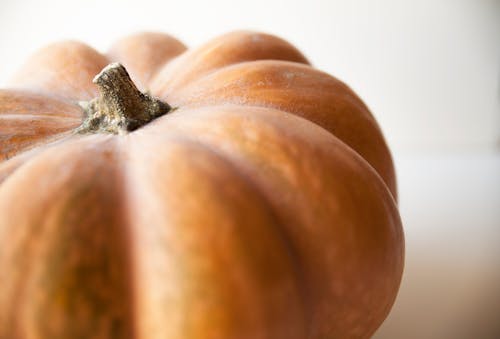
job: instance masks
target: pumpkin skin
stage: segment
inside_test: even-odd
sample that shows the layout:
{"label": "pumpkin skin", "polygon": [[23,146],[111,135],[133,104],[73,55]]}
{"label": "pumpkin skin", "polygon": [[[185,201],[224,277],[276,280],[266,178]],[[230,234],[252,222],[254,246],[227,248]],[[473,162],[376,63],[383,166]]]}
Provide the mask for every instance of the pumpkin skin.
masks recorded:
{"label": "pumpkin skin", "polygon": [[[11,89],[0,90],[0,290],[0,338],[57,338],[282,339],[369,338],[385,319],[396,297],[403,269],[404,244],[401,223],[396,204],[396,182],[390,153],[377,123],[363,103],[344,83],[311,67],[305,57],[292,45],[274,36],[252,32],[233,32],[215,39],[198,48],[189,50],[172,36],[156,33],[142,33],[119,40],[106,56],[79,42],[57,43],[37,52],[11,81]],[[77,103],[100,95],[91,79],[112,61],[121,61],[138,87],[177,109],[125,135],[73,133],[82,121],[82,109]]]}

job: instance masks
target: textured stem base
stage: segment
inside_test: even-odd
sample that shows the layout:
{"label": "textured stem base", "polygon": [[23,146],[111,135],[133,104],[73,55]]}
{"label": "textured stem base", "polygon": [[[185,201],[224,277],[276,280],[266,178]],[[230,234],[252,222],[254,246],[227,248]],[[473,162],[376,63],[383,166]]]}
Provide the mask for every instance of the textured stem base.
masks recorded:
{"label": "textured stem base", "polygon": [[81,126],[75,131],[79,133],[102,133],[123,134],[137,129],[158,117],[168,113],[172,109],[169,105],[147,94],[140,92],[132,81],[126,69],[120,63],[112,63],[104,68],[92,81],[98,86],[100,94],[99,97],[87,102],[82,103],[81,105],[85,112],[85,117]]}

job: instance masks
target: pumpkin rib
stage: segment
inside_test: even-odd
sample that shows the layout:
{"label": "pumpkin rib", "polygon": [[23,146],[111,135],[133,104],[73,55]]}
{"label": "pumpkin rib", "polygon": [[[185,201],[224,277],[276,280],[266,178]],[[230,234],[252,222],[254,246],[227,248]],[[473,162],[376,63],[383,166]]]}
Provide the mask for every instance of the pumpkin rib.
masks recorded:
{"label": "pumpkin rib", "polygon": [[123,64],[140,90],[146,90],[150,80],[157,71],[173,59],[185,51],[187,48],[184,44],[170,35],[162,33],[152,32],[142,32],[127,36],[115,42],[108,51],[107,55],[110,60]]}
{"label": "pumpkin rib", "polygon": [[[211,86],[213,94],[209,91],[208,93],[213,95],[220,91],[225,91],[229,88],[233,88],[240,85],[241,89],[249,90],[245,86],[253,85],[257,87],[278,89],[277,91],[289,90],[294,85],[291,81],[296,79],[301,76],[305,79],[309,78],[316,82],[316,88],[307,87],[301,88],[300,91],[317,91],[319,86],[318,83],[321,80],[330,82],[329,87],[338,87],[334,89],[344,91],[342,98],[357,106],[357,111],[373,121],[376,121],[365,104],[361,101],[347,85],[338,79],[324,72],[318,70],[310,66],[294,62],[277,60],[253,60],[228,65],[217,69],[187,84],[186,87],[171,92],[171,97],[164,93],[153,93],[161,98],[165,97],[167,101],[173,99],[172,103],[181,106],[193,106],[206,104],[206,102],[192,102],[193,99],[200,99],[202,90],[197,89],[207,83],[217,84],[219,86]],[[273,70],[273,68],[284,73],[284,79],[270,79],[269,70]],[[267,83],[249,78],[253,76],[267,76]],[[279,82],[283,82],[284,87],[275,87]],[[295,74],[290,68],[298,68]],[[245,100],[238,103],[245,106]],[[300,72],[311,73],[309,74],[300,74]],[[180,102],[179,97],[185,100]],[[207,89],[203,87],[205,94]],[[271,82],[276,80],[276,84]],[[289,99],[296,99],[292,97]]]}
{"label": "pumpkin rib", "polygon": [[81,107],[79,106],[50,94],[40,94],[29,90],[11,89],[0,89],[0,117],[7,114],[31,115],[35,115],[68,118],[81,119],[83,113]]}
{"label": "pumpkin rib", "polygon": [[2,162],[0,162],[0,185],[11,175],[18,169],[26,163],[33,155],[34,154],[30,154],[27,152],[21,154]]}
{"label": "pumpkin rib", "polygon": [[[366,337],[378,327],[388,304],[392,305],[398,285],[397,281],[380,277],[369,282],[364,277],[374,279],[370,272],[374,269],[383,270],[389,277],[399,277],[402,257],[401,240],[401,226],[392,195],[375,170],[362,158],[332,135],[308,121],[287,113],[270,109],[250,110],[239,107],[197,108],[180,110],[145,127],[144,132],[155,133],[173,131],[195,136],[202,142],[210,145],[236,160],[241,169],[259,181],[261,189],[267,195],[271,205],[282,218],[282,222],[296,241],[295,246],[302,255],[301,265],[307,269],[306,276],[310,279],[308,288],[316,310],[313,314],[311,338],[345,336]],[[308,170],[298,177],[297,167],[287,167],[291,160],[278,158],[282,151],[296,153],[297,159],[308,159],[315,164],[303,164]],[[352,230],[346,226],[332,224],[316,225],[337,218],[344,220],[357,220],[358,224]],[[348,267],[331,266],[327,258],[340,249],[342,254],[334,254],[339,261],[336,265],[352,261],[354,272]],[[352,280],[358,285],[359,292],[349,291],[352,304],[346,304],[343,288],[355,288],[347,283]],[[342,276],[342,280],[324,284],[322,274],[326,277]],[[283,146],[289,135],[303,136],[287,146]],[[267,139],[263,133],[273,129],[279,139]],[[330,148],[316,145],[319,140],[329,140]],[[337,179],[328,173],[335,169],[342,176]],[[307,172],[321,169],[318,179]],[[205,117],[212,119],[213,123],[209,125],[202,123]],[[346,199],[333,200],[342,191]],[[356,183],[350,176],[362,179],[362,183]],[[274,142],[279,142],[283,149],[274,148]],[[341,155],[341,159],[331,158],[333,154]],[[317,206],[322,202],[326,204],[323,210]],[[329,227],[333,227],[339,234],[333,234]],[[337,188],[326,191],[325,185]],[[320,272],[313,270],[318,266],[323,267]],[[347,243],[337,242],[336,238],[342,239]],[[366,317],[367,312],[374,315],[370,318]],[[319,153],[311,156],[312,149]],[[348,235],[356,230],[357,235]],[[396,230],[396,239],[391,239]],[[384,295],[385,300],[376,300]],[[343,208],[334,206],[341,203]],[[312,254],[319,250],[321,254]],[[328,300],[333,304],[324,304]],[[355,311],[352,305],[358,305]]]}
{"label": "pumpkin rib", "polygon": [[81,119],[83,112],[79,106],[65,101],[27,91],[13,90],[0,90],[0,163],[6,159],[14,156],[19,153],[35,147],[61,139],[70,134],[72,129],[77,127],[81,123]]}
{"label": "pumpkin rib", "polygon": [[15,154],[0,161],[0,185],[16,171],[29,162],[46,151],[63,143],[71,139],[77,140],[80,137],[71,133],[62,133],[54,136],[50,141],[46,139],[41,142],[40,144],[32,145]]}
{"label": "pumpkin rib", "polygon": [[9,135],[15,136],[23,135],[48,134],[60,132],[67,132],[77,127],[81,124],[81,119],[70,117],[64,117],[39,114],[0,114],[0,130],[2,130],[2,136]]}
{"label": "pumpkin rib", "polygon": [[[10,275],[2,274],[1,303],[18,307],[17,312],[10,309],[0,309],[0,319],[9,322],[0,324],[0,337],[24,337],[22,330],[30,329],[45,337],[78,337],[84,333],[97,338],[109,338],[111,329],[118,330],[112,336],[129,337],[131,323],[127,318],[127,310],[116,306],[127,302],[129,277],[123,278],[122,274],[126,275],[127,266],[121,263],[127,259],[122,255],[116,255],[116,251],[127,251],[126,239],[120,238],[121,232],[111,231],[119,225],[120,211],[112,212],[108,209],[120,196],[116,168],[109,167],[107,157],[109,148],[103,146],[110,137],[99,136],[64,144],[39,157],[0,186],[0,228],[4,241],[0,258],[3,267]],[[97,199],[103,201],[100,208],[92,204]],[[34,265],[39,259],[50,265]],[[101,285],[104,281],[114,287],[109,289]],[[113,259],[113,265],[106,267],[107,260]],[[73,152],[76,145],[80,145],[79,152]],[[108,235],[113,235],[113,242],[108,242]],[[92,155],[94,162],[87,161]],[[54,199],[46,200],[51,194]],[[7,314],[14,318],[9,321]],[[14,302],[6,302],[14,297]],[[93,307],[94,311],[85,313]],[[67,317],[69,321],[60,321]],[[43,294],[39,289],[43,286]],[[10,237],[5,237],[7,231]]]}
{"label": "pumpkin rib", "polygon": [[305,272],[304,268],[299,259],[300,255],[289,234],[285,231],[284,222],[277,212],[273,205],[272,200],[265,193],[262,187],[253,175],[249,175],[249,166],[241,159],[232,153],[228,152],[213,144],[207,143],[193,135],[179,134],[187,142],[200,146],[211,153],[215,154],[229,164],[237,172],[239,177],[245,181],[249,187],[252,187],[259,200],[261,200],[266,210],[272,217],[276,231],[283,243],[288,254],[292,259],[294,271],[295,280],[299,286],[301,303],[305,311],[304,314],[306,328],[309,328],[311,319],[308,317],[312,307],[308,297],[309,293],[306,288],[307,284],[304,282]]}
{"label": "pumpkin rib", "polygon": [[193,107],[210,106],[230,103],[245,106],[258,106],[279,109],[303,117],[324,128],[339,138],[369,162],[380,174],[397,200],[397,191],[395,173],[392,157],[382,132],[375,119],[361,99],[344,83],[328,74],[306,65],[284,61],[259,60],[232,65],[220,69],[191,83],[183,89],[167,93],[153,93],[175,107]]}
{"label": "pumpkin rib", "polygon": [[37,51],[12,78],[9,83],[11,87],[26,89],[40,93],[47,93],[60,98],[73,101],[88,100],[92,99],[97,96],[97,90],[92,81],[93,77],[105,66],[109,63],[108,58],[91,47],[80,42],[72,41],[62,41],[64,42],[54,43]]}
{"label": "pumpkin rib", "polygon": [[0,113],[0,120],[40,120],[44,119],[51,120],[61,120],[72,121],[80,123],[82,119],[71,116],[56,116],[48,114],[35,114],[15,113],[11,113],[3,114],[5,113]]}
{"label": "pumpkin rib", "polygon": [[161,69],[152,80],[150,86],[152,92],[175,91],[189,83],[218,69],[242,62],[267,59],[268,60],[286,60],[306,64],[310,64],[304,56],[297,48],[281,38],[268,34],[252,31],[235,31],[215,38],[199,47],[188,51],[181,55]]}
{"label": "pumpkin rib", "polygon": [[5,136],[0,137],[0,166],[3,162],[15,157],[20,154],[33,150],[36,150],[42,148],[55,142],[63,141],[70,138],[75,134],[71,131],[64,130],[58,133],[42,135],[37,138],[33,138],[29,135],[25,136],[24,138],[16,136],[13,137]]}
{"label": "pumpkin rib", "polygon": [[[149,135],[139,130],[124,138],[124,149],[131,155],[127,156],[128,162],[125,171],[128,175],[128,187],[134,189],[128,193],[128,197],[138,197],[131,201],[129,206],[137,206],[137,199],[141,199],[140,203],[145,211],[129,207],[128,211],[137,211],[135,217],[129,215],[129,219],[136,223],[134,229],[138,232],[145,229],[141,224],[145,224],[144,217],[154,214],[156,218],[147,225],[149,232],[154,228],[153,224],[160,225],[174,224],[183,226],[170,229],[172,240],[162,240],[161,252],[169,249],[169,257],[176,256],[173,248],[183,248],[185,240],[189,238],[187,229],[192,229],[203,249],[199,251],[185,249],[189,254],[190,260],[207,260],[202,258],[205,252],[210,253],[216,258],[220,255],[226,256],[231,252],[230,263],[222,266],[228,267],[211,277],[218,279],[218,284],[227,284],[227,279],[239,281],[243,273],[246,283],[252,288],[261,289],[259,293],[270,294],[268,285],[266,290],[259,286],[255,285],[261,278],[263,267],[269,267],[277,259],[269,258],[259,264],[250,264],[257,258],[263,259],[262,255],[254,252],[272,251],[274,256],[286,258],[286,267],[292,267],[291,275],[293,286],[298,285],[296,267],[293,257],[289,257],[290,253],[286,242],[279,228],[275,226],[276,219],[251,182],[241,175],[225,157],[221,157],[217,152],[186,135],[182,135],[175,132],[159,135],[152,140]],[[227,337],[254,338],[282,337],[303,339],[296,327],[300,318],[295,317],[292,323],[273,321],[277,316],[282,317],[292,310],[283,309],[279,312],[266,315],[262,312],[276,306],[284,305],[280,296],[281,302],[271,302],[274,306],[266,304],[265,300],[253,300],[258,303],[250,308],[267,323],[267,328],[272,328],[278,325],[293,329],[286,334],[277,335],[265,332],[255,337],[255,328],[249,333],[242,332],[226,333]],[[192,197],[176,198],[183,201],[179,206],[172,202],[179,189],[177,185],[182,185],[183,180],[188,180],[194,191]],[[191,215],[198,215],[198,219],[175,219],[179,213],[178,208],[191,210]],[[236,219],[233,210],[241,209],[251,214],[250,220]],[[241,313],[233,321],[238,324],[245,321],[249,311],[244,309],[240,309]],[[200,330],[197,334],[207,338],[219,338],[224,336]],[[175,177],[166,175],[159,177],[156,172],[168,168],[170,172],[179,173]],[[214,231],[218,239],[230,236],[230,239],[218,245],[212,245],[218,242],[211,238]],[[182,258],[176,258],[176,262],[184,268],[196,265],[191,262],[184,262]],[[200,316],[217,322],[217,317],[207,310]],[[178,338],[174,334],[161,332],[154,334],[154,338],[167,337]],[[198,337],[187,328],[180,337]],[[196,306],[192,311],[185,310],[190,314],[190,319],[199,317]],[[222,215],[213,216],[215,206],[224,207],[220,212],[224,211]],[[203,216],[193,213],[200,206],[207,213]],[[180,157],[176,153],[179,149],[183,152],[188,152],[189,158]],[[161,209],[156,211],[152,205],[159,201],[163,201]],[[160,323],[171,317],[165,315],[156,317]],[[242,288],[239,283],[228,290],[237,291]],[[222,225],[212,225],[210,221],[215,218]],[[200,280],[210,284],[210,276],[207,276]],[[282,271],[284,267],[274,266],[273,270]],[[142,287],[141,291],[155,290],[150,287]],[[248,291],[237,294],[241,297],[249,295]],[[144,239],[144,235],[136,234],[135,239]],[[152,239],[160,239],[161,235],[151,235]],[[155,256],[154,262],[166,262]],[[158,284],[164,285],[164,279],[158,279]],[[155,150],[151,153],[144,153],[144,149]],[[243,200],[246,207],[237,207]],[[176,279],[169,273],[169,282]],[[162,194],[159,187],[165,187],[166,191]],[[233,308],[230,303],[224,313]],[[224,180],[218,186],[214,182],[219,180]],[[202,228],[194,225],[208,223]],[[167,245],[176,238],[176,244]],[[268,245],[271,239],[273,244],[272,249]],[[143,272],[136,277],[146,277]],[[175,292],[177,298],[183,292]],[[162,271],[160,267],[151,272]],[[145,257],[142,262],[151,262]],[[231,223],[235,224],[228,230],[227,228]],[[253,267],[250,272],[246,271],[249,267]],[[261,221],[260,213],[265,217]],[[260,311],[254,307],[263,307]],[[171,151],[177,155],[173,158]],[[149,333],[143,336],[150,338]],[[217,292],[211,288],[212,294]],[[155,318],[153,314],[147,318]],[[287,278],[290,273],[287,268]],[[176,313],[181,311],[176,307]],[[255,231],[259,235],[257,240]],[[218,227],[211,231],[213,226]],[[201,268],[195,268],[196,272]],[[151,197],[145,200],[146,196]],[[233,194],[237,195],[230,198]]]}

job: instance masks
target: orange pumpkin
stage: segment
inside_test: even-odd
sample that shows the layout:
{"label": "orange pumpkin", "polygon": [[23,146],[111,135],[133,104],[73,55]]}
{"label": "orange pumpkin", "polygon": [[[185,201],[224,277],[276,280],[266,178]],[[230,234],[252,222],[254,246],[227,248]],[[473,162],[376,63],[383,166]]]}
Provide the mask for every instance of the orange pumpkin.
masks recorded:
{"label": "orange pumpkin", "polygon": [[304,56],[290,44],[272,35],[250,32],[234,32],[217,38],[193,50],[166,34],[142,33],[119,40],[105,56],[80,42],[62,42],[36,52],[12,81],[10,88],[0,92],[0,338],[18,339],[47,338],[242,339],[366,338],[373,334],[389,312],[397,293],[403,269],[403,234],[396,204],[396,184],[391,156],[380,129],[364,103],[342,82],[310,66]]}

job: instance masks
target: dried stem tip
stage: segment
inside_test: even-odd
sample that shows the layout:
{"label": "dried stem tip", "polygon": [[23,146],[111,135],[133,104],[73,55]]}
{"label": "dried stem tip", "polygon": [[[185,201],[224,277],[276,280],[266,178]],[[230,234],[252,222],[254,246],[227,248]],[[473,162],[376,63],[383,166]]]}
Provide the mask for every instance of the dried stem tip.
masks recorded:
{"label": "dried stem tip", "polygon": [[156,118],[169,112],[171,108],[169,105],[147,94],[140,92],[132,81],[126,69],[120,63],[112,63],[107,66],[94,78],[93,82],[98,86],[100,95],[96,98],[88,103],[84,108],[86,112],[86,116],[82,124],[78,130],[79,133],[98,132],[104,132],[120,134],[134,130],[146,124]]}

